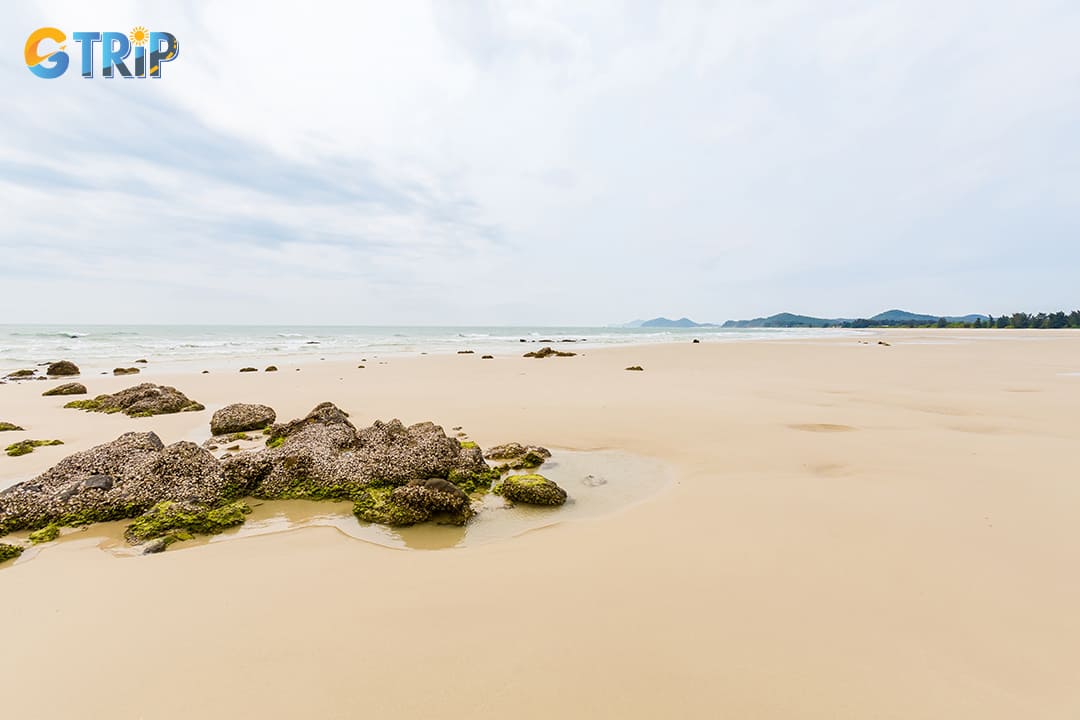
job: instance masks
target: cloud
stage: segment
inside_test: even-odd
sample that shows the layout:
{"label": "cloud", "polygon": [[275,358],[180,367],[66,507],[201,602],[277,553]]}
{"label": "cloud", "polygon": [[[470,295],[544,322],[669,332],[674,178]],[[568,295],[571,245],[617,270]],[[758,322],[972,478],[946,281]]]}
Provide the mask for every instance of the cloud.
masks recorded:
{"label": "cloud", "polygon": [[[0,265],[0,284],[35,301],[13,321],[411,323],[602,323],[662,313],[716,320],[786,310],[832,315],[867,314],[898,305],[935,313],[1055,308],[1075,303],[1068,268],[1080,261],[1077,143],[1080,10],[1064,3],[834,3],[322,3],[300,12],[236,3],[46,3],[14,7],[0,37],[9,57],[0,70],[10,100],[0,107],[0,252],[19,261]],[[25,71],[18,50],[30,30],[46,23],[68,29],[122,29],[138,23],[176,33],[182,52],[160,80],[81,80],[76,72],[45,82]]]}

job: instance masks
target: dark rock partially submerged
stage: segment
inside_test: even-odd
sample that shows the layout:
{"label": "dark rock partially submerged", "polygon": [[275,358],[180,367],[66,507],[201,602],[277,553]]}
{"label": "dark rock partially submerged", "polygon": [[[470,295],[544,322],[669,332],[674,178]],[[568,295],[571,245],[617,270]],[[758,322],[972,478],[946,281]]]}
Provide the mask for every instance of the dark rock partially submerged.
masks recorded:
{"label": "dark rock partially submerged", "polygon": [[45,396],[83,395],[88,393],[86,386],[80,383],[64,383],[41,394]]}
{"label": "dark rock partially submerged", "polygon": [[564,504],[567,498],[567,492],[549,479],[537,474],[528,475],[509,475],[493,488],[494,492],[514,502],[527,504],[552,506]]}
{"label": "dark rock partially submerged", "polygon": [[50,376],[71,376],[80,375],[80,368],[72,362],[65,360],[50,364],[45,373]]}
{"label": "dark rock partially submerged", "polygon": [[174,387],[143,383],[110,395],[100,395],[92,399],[68,402],[64,407],[107,413],[123,412],[132,417],[146,417],[156,415],[205,410],[203,405],[192,400]]}
{"label": "dark rock partially submerged", "polygon": [[261,430],[273,424],[276,419],[276,412],[271,408],[265,405],[236,403],[222,408],[214,413],[210,422],[210,427],[212,435],[223,435],[254,430]]}

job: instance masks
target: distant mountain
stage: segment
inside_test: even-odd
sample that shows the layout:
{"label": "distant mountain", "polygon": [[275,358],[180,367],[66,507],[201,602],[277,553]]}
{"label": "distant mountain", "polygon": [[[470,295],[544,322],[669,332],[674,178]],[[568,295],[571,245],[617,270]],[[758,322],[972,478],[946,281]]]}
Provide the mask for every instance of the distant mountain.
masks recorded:
{"label": "distant mountain", "polygon": [[698,323],[684,317],[677,320],[673,320],[663,317],[660,317],[641,322],[639,327],[660,328],[685,328],[708,327],[715,327],[716,325],[708,323]]}
{"label": "distant mountain", "polygon": [[[724,323],[722,327],[735,328],[780,327],[784,328],[801,327],[860,327],[906,325],[924,325],[937,323],[941,316],[925,315],[895,309],[880,313],[869,318],[819,318],[788,313],[781,313],[767,317],[748,320],[730,320]],[[987,316],[975,314],[961,316],[944,316],[947,322],[973,322],[977,319],[985,321]]]}

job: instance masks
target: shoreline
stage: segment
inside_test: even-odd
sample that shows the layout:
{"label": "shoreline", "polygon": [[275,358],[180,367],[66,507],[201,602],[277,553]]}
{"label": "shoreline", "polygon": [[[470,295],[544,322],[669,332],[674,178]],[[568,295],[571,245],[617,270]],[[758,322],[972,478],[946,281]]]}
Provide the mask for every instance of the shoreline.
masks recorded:
{"label": "shoreline", "polygon": [[[572,359],[436,355],[388,360],[386,365],[325,362],[272,373],[167,374],[154,369],[128,377],[82,375],[92,395],[144,382],[174,384],[208,411],[139,419],[61,409],[66,398],[40,398],[47,382],[0,385],[1,418],[66,443],[17,458],[0,457],[0,485],[42,471],[62,457],[134,429],[154,429],[165,442],[206,438],[212,408],[231,402],[266,402],[285,420],[302,416],[323,399],[337,402],[361,426],[377,418],[460,426],[483,447],[513,440],[580,450],[613,448],[664,461],[675,475],[664,492],[617,512],[451,553],[389,553],[321,526],[119,561],[92,547],[63,542],[30,561],[0,569],[0,592],[20,619],[7,629],[0,667],[6,709],[14,715],[172,717],[245,713],[268,717],[350,717],[360,694],[365,711],[405,717],[656,717],[662,715],[792,718],[1068,717],[1080,702],[1070,670],[1080,659],[1080,626],[1070,620],[1080,599],[1080,578],[1068,571],[1080,542],[1080,485],[1067,461],[1078,439],[1080,373],[1080,335],[1026,330],[995,334],[1001,342],[965,342],[970,330],[882,331],[889,348],[855,340],[677,344],[595,349]],[[57,647],[78,647],[106,666],[125,667],[122,692],[80,663],[56,658]],[[129,663],[130,655],[161,636],[167,663]],[[182,663],[197,693],[178,692],[166,668]]]}

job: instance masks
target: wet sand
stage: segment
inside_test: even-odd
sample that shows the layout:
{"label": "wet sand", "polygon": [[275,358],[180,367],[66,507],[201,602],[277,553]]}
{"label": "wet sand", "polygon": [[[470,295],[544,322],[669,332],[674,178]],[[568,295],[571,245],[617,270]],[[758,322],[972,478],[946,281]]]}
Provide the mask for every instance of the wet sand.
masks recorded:
{"label": "wet sand", "polygon": [[891,347],[840,340],[587,349],[576,358],[430,356],[354,364],[316,363],[268,374],[158,375],[152,365],[137,379],[82,375],[93,395],[146,380],[174,385],[209,407],[204,414],[140,419],[61,410],[65,398],[41,398],[46,382],[0,386],[0,418],[28,427],[29,433],[0,433],[4,445],[27,436],[66,442],[20,458],[0,457],[0,487],[33,475],[65,455],[133,429],[155,429],[165,441],[205,439],[209,411],[230,401],[266,402],[288,419],[329,398],[350,412],[357,425],[391,417],[460,427],[483,446],[514,440],[578,450],[618,449],[663,463],[675,472],[670,489],[622,510],[453,551],[399,551],[355,540],[330,527],[314,527],[137,558],[115,558],[90,542],[63,542],[0,572],[0,592],[7,621],[0,637],[0,701],[10,717],[352,717],[380,713],[396,717],[1073,718],[1080,710],[1080,575],[1074,571],[1080,546],[1080,424],[1080,334],[1065,332],[883,332]]}

